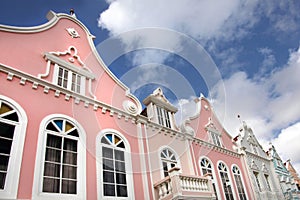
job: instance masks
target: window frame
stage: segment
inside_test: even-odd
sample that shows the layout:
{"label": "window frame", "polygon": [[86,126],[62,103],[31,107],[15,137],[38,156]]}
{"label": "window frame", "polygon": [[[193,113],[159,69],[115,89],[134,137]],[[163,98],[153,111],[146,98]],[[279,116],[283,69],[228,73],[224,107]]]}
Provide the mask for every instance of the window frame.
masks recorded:
{"label": "window frame", "polygon": [[[60,114],[53,114],[44,118],[40,124],[36,157],[34,179],[32,198],[35,199],[35,198],[42,199],[58,198],[63,200],[70,199],[78,200],[86,198],[86,142],[86,134],[84,130],[80,124],[74,119],[68,116]],[[77,194],[53,193],[43,192],[43,178],[45,158],[47,137],[48,134],[46,130],[46,125],[53,120],[65,120],[71,122],[78,130],[78,134],[79,136],[77,144]]]}
{"label": "window frame", "polygon": [[[78,69],[76,72],[75,69],[71,69],[68,67],[63,66],[56,63],[54,64],[53,83],[60,87],[64,88],[73,92],[84,95],[85,93],[86,82],[87,78],[84,74],[78,73]],[[63,75],[61,78],[60,74],[60,70],[63,70]],[[78,76],[80,77],[79,89],[78,88]],[[73,78],[74,74],[76,79],[75,84]],[[73,85],[77,86],[76,89],[73,89]],[[66,78],[64,75],[67,70],[67,73]],[[62,78],[61,83],[59,83],[59,79]],[[66,88],[64,85],[64,81],[66,81]]]}
{"label": "window frame", "polygon": [[[104,129],[97,135],[96,140],[96,163],[97,185],[97,199],[100,200],[110,200],[117,199],[128,200],[136,198],[134,197],[134,193],[133,178],[132,163],[131,154],[131,150],[129,142],[126,139],[119,131],[112,129]],[[127,197],[108,196],[104,196],[103,185],[103,163],[102,150],[103,144],[101,143],[101,139],[107,134],[113,134],[118,136],[123,142],[125,147],[124,149],[126,177],[127,185]],[[103,145],[106,147],[109,145]]]}
{"label": "window frame", "polygon": [[260,177],[259,174],[261,174],[257,171],[253,171],[253,173],[252,173],[254,177],[255,182],[259,192],[262,192],[262,186],[260,181]]}
{"label": "window frame", "polygon": [[268,191],[270,191],[271,193],[272,189],[272,185],[271,187],[269,176],[270,178],[269,174],[264,173],[264,177],[267,187]]}
{"label": "window frame", "polygon": [[18,122],[14,122],[9,120],[7,120],[0,118],[0,121],[6,123],[4,122],[13,123],[15,126],[13,140],[11,147],[10,157],[8,165],[7,172],[4,189],[0,190],[0,194],[1,198],[10,199],[17,199],[21,166],[25,140],[26,136],[26,129],[28,121],[27,115],[22,107],[15,101],[5,96],[0,95],[0,99],[1,103],[3,102],[8,105],[15,110],[18,116]]}
{"label": "window frame", "polygon": [[[225,189],[223,184],[223,180],[221,175],[221,171],[222,173],[226,173],[229,181],[231,191],[233,199],[231,200],[235,200],[236,198],[236,194],[232,183],[233,183],[231,179],[231,175],[230,171],[228,167],[225,163],[226,162],[220,161],[217,164],[217,168],[219,177],[223,192],[222,191],[223,195],[223,199],[226,199],[227,200],[225,192]],[[227,171],[222,171],[219,169],[219,165],[223,164]]]}
{"label": "window frame", "polygon": [[208,131],[211,143],[215,145],[215,146],[222,147],[223,147],[222,139],[221,138],[221,134],[218,132],[211,129],[206,130]]}
{"label": "window frame", "polygon": [[156,111],[154,112],[156,112],[157,120],[158,124],[159,124],[168,128],[172,128],[172,126],[170,112],[165,109],[164,108],[157,105],[154,107],[156,107]]}
{"label": "window frame", "polygon": [[[162,178],[168,177],[165,174],[164,166],[163,163],[165,162],[167,163],[167,167],[168,171],[173,168],[171,165],[173,164],[175,165],[174,167],[179,167],[179,160],[177,155],[175,151],[172,149],[168,147],[164,147],[160,149],[159,153],[159,157],[161,169],[161,172]],[[172,154],[175,158],[175,160],[170,159],[166,158],[162,158],[161,155],[164,150],[167,150],[172,153]],[[167,172],[168,174],[169,177],[169,172]],[[169,158],[171,157],[169,156],[168,156]]]}
{"label": "window frame", "polygon": [[[237,165],[232,165],[232,169],[231,169],[235,183],[237,191],[237,193],[239,197],[239,199],[243,200],[245,199],[241,199],[240,196],[240,194],[238,186],[236,179],[236,176],[239,176],[242,188],[246,198],[245,200],[247,200],[248,198],[247,192],[244,182],[243,176],[240,169]],[[236,168],[237,169],[239,173],[234,172],[234,168]]]}
{"label": "window frame", "polygon": [[[206,159],[210,165],[211,167],[211,176],[212,176],[211,178],[213,186],[215,190],[216,200],[221,199],[218,182],[217,181],[217,177],[216,175],[214,166],[212,162],[209,158],[205,157],[200,157],[199,162],[200,172],[202,176],[206,175],[204,174],[202,169],[204,168],[202,167],[201,164],[203,159]],[[206,167],[205,167],[206,170],[208,168]]]}

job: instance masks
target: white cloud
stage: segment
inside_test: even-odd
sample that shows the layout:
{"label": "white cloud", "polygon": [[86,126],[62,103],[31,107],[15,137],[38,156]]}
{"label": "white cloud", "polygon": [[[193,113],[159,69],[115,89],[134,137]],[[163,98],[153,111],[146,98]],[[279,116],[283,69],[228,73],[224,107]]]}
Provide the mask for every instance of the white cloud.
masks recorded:
{"label": "white cloud", "polygon": [[248,27],[256,23],[255,8],[257,8],[258,1],[252,1],[242,0],[244,1],[234,0],[221,1],[215,0],[204,0],[200,1],[196,0],[163,0],[146,0],[142,1],[136,0],[117,0],[111,2],[108,9],[101,14],[98,22],[100,27],[108,29],[113,34],[117,34],[126,31],[138,28],[151,27],[161,27],[173,29],[187,34],[195,38],[201,39],[207,39],[217,37],[229,38],[236,37],[245,34],[245,29],[241,27]]}
{"label": "white cloud", "polygon": [[[214,96],[213,103],[215,110],[219,116],[225,127],[233,137],[237,134],[240,123],[237,118],[237,115],[240,114],[242,120],[246,121],[252,128],[255,134],[265,149],[271,140],[284,160],[291,158],[292,162],[297,166],[300,173],[300,148],[299,144],[300,138],[300,108],[299,106],[300,92],[299,88],[300,82],[299,76],[300,72],[300,46],[297,51],[291,52],[288,63],[282,68],[271,73],[269,77],[264,77],[260,79],[258,77],[252,78],[247,77],[246,72],[237,72],[223,82],[226,92],[225,102],[218,100],[221,99],[219,89],[220,85],[215,87],[211,94]],[[281,132],[278,136],[275,133]]]}
{"label": "white cloud", "polygon": [[300,139],[300,122],[297,123],[285,129],[281,130],[280,134],[273,141],[272,139],[272,143],[281,157],[283,161],[289,160],[290,158],[293,165],[299,173],[300,171],[300,153],[299,155],[300,149],[299,141]]}

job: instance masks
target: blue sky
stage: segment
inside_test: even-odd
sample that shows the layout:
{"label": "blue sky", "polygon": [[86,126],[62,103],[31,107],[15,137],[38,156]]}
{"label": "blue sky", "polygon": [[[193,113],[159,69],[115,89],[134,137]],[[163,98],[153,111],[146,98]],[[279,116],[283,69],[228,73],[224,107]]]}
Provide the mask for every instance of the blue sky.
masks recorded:
{"label": "blue sky", "polygon": [[[99,53],[105,57],[105,49],[101,48],[104,42],[113,37],[117,37],[122,46],[124,53],[108,64],[112,72],[131,88],[131,90],[141,101],[158,86],[162,87],[170,101],[181,109],[180,113],[185,116],[192,113],[194,105],[188,101],[202,93],[211,100],[216,112],[224,125],[231,135],[235,136],[240,125],[237,114],[250,125],[265,148],[269,142],[273,143],[284,160],[290,158],[299,172],[300,166],[300,147],[297,142],[300,138],[300,108],[299,104],[300,94],[300,52],[299,48],[300,34],[300,2],[296,0],[229,0],[225,1],[209,0],[163,0],[109,0],[105,1],[95,0],[86,1],[80,0],[24,1],[6,0],[0,2],[0,24],[19,26],[35,26],[47,22],[46,15],[49,10],[59,13],[68,13],[70,8],[74,8],[77,18],[86,25],[92,34],[96,36],[95,44],[99,49]],[[188,54],[202,54],[197,58],[204,61],[197,66],[193,65],[189,58],[180,56],[180,52],[196,46],[190,46],[194,41],[205,50],[192,51]],[[206,71],[212,68],[217,70],[218,74],[217,78],[207,75],[209,71],[202,72],[204,67]],[[158,29],[150,35],[144,34],[145,28]],[[155,43],[154,48],[148,48],[138,49],[139,45],[143,47],[148,47]],[[178,40],[179,35],[185,37],[184,41]],[[168,49],[159,49],[167,43]],[[138,42],[132,36],[139,35]],[[162,36],[166,31],[170,37]],[[210,83],[211,78],[216,81]],[[181,83],[187,84],[182,87]]]}

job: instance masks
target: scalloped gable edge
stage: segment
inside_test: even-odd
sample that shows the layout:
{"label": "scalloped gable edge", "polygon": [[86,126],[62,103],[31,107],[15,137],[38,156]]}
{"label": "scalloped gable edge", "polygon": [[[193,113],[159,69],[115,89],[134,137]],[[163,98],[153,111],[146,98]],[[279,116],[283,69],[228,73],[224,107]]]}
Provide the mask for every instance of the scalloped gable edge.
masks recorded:
{"label": "scalloped gable edge", "polygon": [[234,137],[228,133],[228,132],[220,121],[218,116],[216,114],[209,100],[201,93],[199,97],[194,100],[196,104],[197,108],[197,110],[196,114],[188,118],[187,120],[191,121],[196,119],[196,118],[200,117],[200,113],[202,112],[202,108],[201,101],[206,101],[209,106],[211,114],[214,116],[214,123],[217,123],[223,129],[219,130],[221,133],[225,133],[229,138],[233,139]]}
{"label": "scalloped gable edge", "polygon": [[68,14],[64,13],[55,13],[54,11],[50,10],[47,14],[46,16],[49,21],[41,25],[28,27],[20,27],[16,26],[2,25],[0,23],[0,30],[2,31],[18,33],[35,33],[44,31],[49,29],[55,25],[61,18],[66,18],[76,23],[80,26],[86,31],[88,38],[89,44],[92,50],[94,56],[95,56],[99,63],[105,71],[119,86],[125,90],[125,95],[131,99],[135,102],[138,108],[138,113],[142,113],[142,106],[140,101],[132,94],[131,95],[130,89],[113,74],[106,65],[98,53],[96,48],[92,40],[96,37],[95,36],[91,34],[87,27],[80,21],[76,18],[75,18]]}

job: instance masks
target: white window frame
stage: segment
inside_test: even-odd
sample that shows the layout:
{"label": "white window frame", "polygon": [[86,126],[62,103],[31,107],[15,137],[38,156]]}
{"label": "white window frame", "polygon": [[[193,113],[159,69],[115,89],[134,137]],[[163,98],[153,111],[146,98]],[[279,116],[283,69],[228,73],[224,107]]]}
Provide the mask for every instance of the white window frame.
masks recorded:
{"label": "white window frame", "polygon": [[[17,194],[18,192],[20,173],[24,145],[26,134],[26,129],[28,120],[25,112],[21,106],[18,103],[11,99],[5,96],[1,95],[0,96],[0,101],[1,101],[10,106],[15,110],[18,115],[19,121],[18,123],[14,123],[15,127],[15,128],[9,161],[8,166],[6,178],[5,186],[3,190],[0,190],[0,197],[4,199],[17,199]],[[0,121],[5,123],[7,121],[4,119],[0,119]],[[13,123],[8,122],[11,124]]]}
{"label": "white window frame", "polygon": [[235,188],[233,186],[233,182],[231,178],[230,168],[228,168],[228,167],[224,161],[218,161],[217,163],[217,167],[219,178],[220,183],[222,188],[223,198],[221,198],[226,200],[226,198],[224,188],[222,184],[221,171],[219,169],[219,164],[221,164],[221,163],[225,166],[227,170],[227,174],[229,181],[229,183],[231,187],[233,198],[233,199],[237,199],[236,197]]}
{"label": "white window frame", "polygon": [[168,128],[172,128],[172,126],[170,112],[161,107],[156,105],[156,107],[155,105],[156,109],[155,113],[156,111],[157,120],[158,124],[159,124]]}
{"label": "white window frame", "polygon": [[[163,166],[162,162],[161,153],[164,149],[167,149],[171,151],[174,155],[177,163],[175,167],[178,167],[180,169],[179,172],[180,174],[182,171],[180,161],[180,160],[175,150],[168,146],[163,146],[159,148],[158,155],[159,164],[161,171],[160,169],[161,179],[165,178]],[[170,166],[171,163],[167,164],[169,165],[168,167],[170,167]]]}
{"label": "white window frame", "polygon": [[221,134],[217,132],[211,131],[213,130],[208,130],[209,134],[211,138],[212,143],[217,146],[221,147],[223,146],[221,138]]}
{"label": "white window frame", "polygon": [[264,173],[264,178],[266,183],[267,189],[268,191],[272,191],[272,187],[270,183],[270,179],[269,176],[270,178],[269,174]]}
{"label": "white window frame", "polygon": [[262,185],[260,179],[260,173],[257,171],[253,171],[252,174],[253,175],[256,186],[259,192],[262,192]]}
{"label": "white window frame", "polygon": [[[41,122],[39,131],[36,157],[33,189],[32,192],[32,199],[37,199],[41,200],[48,199],[77,200],[86,199],[86,139],[86,134],[84,130],[80,124],[74,119],[68,116],[60,114],[53,114],[44,118]],[[47,133],[45,133],[45,129],[47,124],[54,119],[63,119],[71,122],[77,127],[79,136],[78,142],[77,173],[77,194],[48,193],[42,191],[43,187],[43,182],[44,162],[46,149],[46,145]]]}
{"label": "white window frame", "polygon": [[219,187],[219,185],[217,181],[217,178],[215,170],[213,163],[208,157],[202,156],[201,158],[200,156],[199,162],[200,172],[202,176],[206,175],[204,173],[203,175],[202,168],[201,164],[203,158],[204,159],[208,160],[208,162],[209,162],[211,166],[212,176],[212,183],[214,183],[216,191],[217,197],[215,198],[220,199],[221,199],[220,196],[221,198]]}
{"label": "white window frame", "polygon": [[[236,182],[235,175],[239,175],[241,179],[241,181],[245,195],[247,200],[249,200],[247,192],[245,185],[244,180],[242,173],[240,169],[237,165],[233,164],[231,168],[231,169],[235,183],[236,187],[237,191],[236,189],[237,193],[237,194],[239,198],[239,192],[237,186],[238,186]],[[233,170],[233,169],[235,166],[238,170],[240,174],[235,174]]]}
{"label": "white window frame", "polygon": [[[85,94],[85,90],[86,78],[83,74],[78,73],[75,71],[69,68],[67,68],[63,66],[56,64],[54,64],[54,68],[53,83],[63,88],[70,90],[70,91],[84,95]],[[58,84],[59,78],[59,70],[61,69],[65,72],[66,70],[68,74],[66,80],[67,78],[67,84],[66,88],[63,84],[61,85]],[[80,89],[78,92],[77,89],[72,90],[73,78],[73,73],[76,77],[76,81],[77,81],[77,77],[80,76]],[[75,87],[76,89],[76,85],[75,83]],[[64,78],[62,81],[63,82]]]}
{"label": "white window frame", "polygon": [[[131,157],[131,150],[129,142],[126,139],[119,131],[112,129],[104,129],[97,135],[96,140],[96,163],[97,185],[97,199],[100,200],[113,200],[117,199],[128,200],[134,200],[135,198],[133,180],[132,160]],[[103,181],[102,183],[103,178],[102,153],[102,148],[103,146],[101,142],[102,137],[110,133],[115,134],[123,140],[125,147],[124,153],[125,157],[126,180],[127,182],[127,192],[128,196],[127,197],[105,196],[104,197],[103,186]]]}

